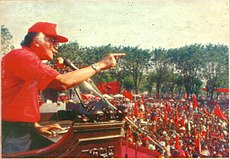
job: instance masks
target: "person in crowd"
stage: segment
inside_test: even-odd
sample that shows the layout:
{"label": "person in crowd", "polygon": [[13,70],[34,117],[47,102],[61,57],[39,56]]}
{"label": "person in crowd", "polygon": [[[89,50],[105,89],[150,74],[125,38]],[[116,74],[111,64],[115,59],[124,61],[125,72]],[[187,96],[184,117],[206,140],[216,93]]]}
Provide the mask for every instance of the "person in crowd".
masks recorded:
{"label": "person in crowd", "polygon": [[[161,144],[162,148],[165,149],[164,157],[183,158],[196,158],[229,157],[229,130],[228,121],[221,119],[213,114],[213,106],[207,103],[199,104],[196,111],[193,110],[192,101],[183,101],[183,102],[175,100],[170,102],[168,99],[159,99],[161,100],[150,101],[146,109],[147,116],[131,116],[134,118],[131,120],[135,121],[140,130],[146,130],[149,136],[155,141]],[[157,145],[150,141],[146,142],[144,136],[140,135],[139,137],[141,142],[140,146],[153,151],[154,157],[159,157],[158,153],[162,153],[160,149],[153,148]],[[224,114],[228,117],[228,109],[224,109],[225,107],[223,104],[222,109]],[[140,124],[136,121],[148,121],[148,126]],[[128,115],[134,113],[134,107],[128,111]],[[175,139],[177,134],[180,140]],[[198,141],[198,135],[201,138]],[[136,144],[132,141],[128,141],[134,144]]]}
{"label": "person in crowd", "polygon": [[33,149],[40,148],[48,144],[38,137],[37,132],[45,133],[49,134],[51,129],[57,128],[60,129],[60,125],[55,125],[44,127],[38,124],[40,118],[38,97],[39,91],[48,88],[54,89],[62,91],[68,89],[77,85],[103,70],[109,69],[116,66],[118,57],[126,55],[123,53],[111,53],[98,62],[84,68],[66,73],[62,74],[41,61],[46,60],[52,60],[58,53],[58,44],[68,42],[67,38],[56,33],[56,24],[47,22],[37,22],[27,30],[29,31],[21,44],[22,48],[12,50],[2,58],[2,127],[2,153],[10,153],[26,151]]}

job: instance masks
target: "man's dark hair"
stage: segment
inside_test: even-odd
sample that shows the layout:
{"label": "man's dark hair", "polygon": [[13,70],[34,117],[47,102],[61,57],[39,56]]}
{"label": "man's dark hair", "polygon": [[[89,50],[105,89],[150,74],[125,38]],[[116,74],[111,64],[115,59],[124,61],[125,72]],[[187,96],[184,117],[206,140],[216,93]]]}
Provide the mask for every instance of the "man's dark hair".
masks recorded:
{"label": "man's dark hair", "polygon": [[39,32],[29,32],[24,38],[24,39],[21,43],[22,48],[24,46],[30,47],[31,44],[33,39],[38,33]]}

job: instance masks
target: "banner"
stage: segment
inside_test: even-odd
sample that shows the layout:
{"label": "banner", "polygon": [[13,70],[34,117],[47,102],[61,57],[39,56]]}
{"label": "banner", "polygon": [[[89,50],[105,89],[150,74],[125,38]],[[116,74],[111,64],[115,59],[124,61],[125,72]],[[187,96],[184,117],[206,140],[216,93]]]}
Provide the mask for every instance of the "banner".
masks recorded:
{"label": "banner", "polygon": [[217,91],[220,92],[228,93],[229,92],[229,88],[218,88]]}
{"label": "banner", "polygon": [[114,81],[112,82],[99,82],[98,84],[98,88],[102,94],[115,94],[120,93],[120,87],[118,81]]}
{"label": "banner", "polygon": [[133,100],[133,96],[132,93],[126,90],[123,90],[123,93],[124,97],[129,98],[127,99]]}
{"label": "banner", "polygon": [[[214,92],[227,93],[229,92],[229,88],[214,88],[213,92],[214,90]],[[202,88],[202,91],[207,91],[207,88]]]}

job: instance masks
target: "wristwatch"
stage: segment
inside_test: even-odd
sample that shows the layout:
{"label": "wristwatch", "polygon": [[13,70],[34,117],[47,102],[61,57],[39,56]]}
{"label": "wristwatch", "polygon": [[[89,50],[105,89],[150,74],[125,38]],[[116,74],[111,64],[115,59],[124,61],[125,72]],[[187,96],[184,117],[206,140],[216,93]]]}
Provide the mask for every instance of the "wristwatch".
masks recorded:
{"label": "wristwatch", "polygon": [[99,69],[97,65],[96,64],[92,64],[91,67],[97,72],[99,72]]}

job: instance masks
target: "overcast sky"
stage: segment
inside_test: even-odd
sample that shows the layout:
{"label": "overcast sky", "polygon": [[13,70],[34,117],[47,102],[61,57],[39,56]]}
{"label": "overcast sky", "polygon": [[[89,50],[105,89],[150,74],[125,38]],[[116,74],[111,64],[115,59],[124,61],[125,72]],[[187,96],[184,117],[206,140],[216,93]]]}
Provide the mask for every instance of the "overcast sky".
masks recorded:
{"label": "overcast sky", "polygon": [[176,48],[187,45],[198,43],[205,44],[209,43],[218,44],[224,44],[228,45],[229,31],[229,11],[228,13],[229,4],[228,0],[49,0],[49,2],[42,0],[19,0],[15,1],[9,0],[0,0],[0,19],[1,25],[5,25],[9,30],[13,36],[13,40],[15,47],[20,47],[20,43],[27,32],[28,28],[36,22],[41,21],[53,22],[58,24],[58,32],[62,35],[68,37],[70,41],[77,41],[82,46],[98,46],[110,44],[114,46],[138,46],[143,49],[162,48]]}

